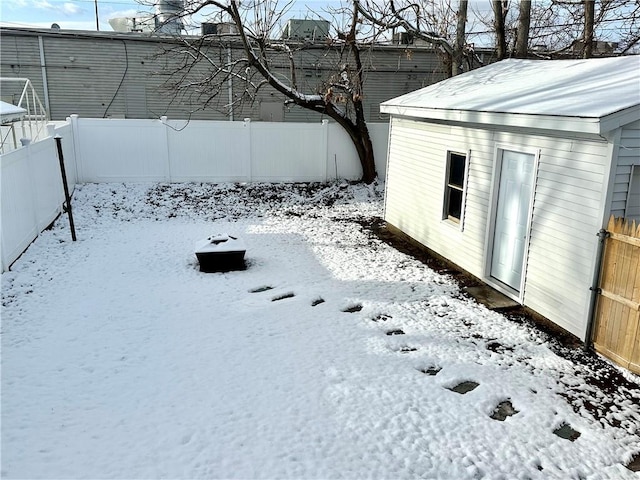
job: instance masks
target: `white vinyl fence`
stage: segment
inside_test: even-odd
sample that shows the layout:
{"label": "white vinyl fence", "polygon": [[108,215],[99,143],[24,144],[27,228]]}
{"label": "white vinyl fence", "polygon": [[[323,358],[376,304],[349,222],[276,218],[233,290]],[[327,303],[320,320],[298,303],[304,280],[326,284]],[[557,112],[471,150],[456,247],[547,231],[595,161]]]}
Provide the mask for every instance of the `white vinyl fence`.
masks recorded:
{"label": "white vinyl fence", "polygon": [[[78,166],[78,182],[292,182],[329,181],[337,178],[358,179],[362,174],[356,151],[347,134],[339,125],[327,122],[311,123],[196,121],[168,120],[164,117],[157,120],[86,119],[72,117],[79,161]],[[378,173],[381,178],[386,170],[388,123],[369,125],[374,145]]]}
{"label": "white vinyl fence", "polygon": [[[72,192],[76,183],[134,182],[323,182],[338,179],[359,180],[362,172],[356,151],[346,133],[339,125],[327,122],[311,123],[195,121],[168,120],[165,116],[158,120],[86,119],[72,115],[64,125],[48,125],[48,137],[6,154],[0,155],[2,215],[1,222],[1,248],[2,272],[6,270],[41,232],[62,212],[64,195],[54,135],[61,135],[69,187]],[[369,124],[376,160],[376,168],[380,179],[385,176],[388,139],[388,123]]]}
{"label": "white vinyl fence", "polygon": [[54,135],[61,135],[68,183],[71,192],[76,182],[76,161],[72,142],[73,138],[70,123],[60,127],[50,126],[48,137],[1,156],[1,249],[2,271],[6,271],[9,267],[41,232],[54,221],[61,212],[64,201],[64,191]]}

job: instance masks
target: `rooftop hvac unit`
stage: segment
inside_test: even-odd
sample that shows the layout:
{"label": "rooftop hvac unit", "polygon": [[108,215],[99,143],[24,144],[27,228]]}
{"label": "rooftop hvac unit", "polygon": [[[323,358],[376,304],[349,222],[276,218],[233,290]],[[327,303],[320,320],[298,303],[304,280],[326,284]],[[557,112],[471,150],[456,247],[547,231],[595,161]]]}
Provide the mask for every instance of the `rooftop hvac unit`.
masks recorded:
{"label": "rooftop hvac unit", "polygon": [[201,35],[224,35],[237,34],[238,32],[237,26],[233,23],[225,22],[215,23],[209,22],[205,22],[201,24]]}
{"label": "rooftop hvac unit", "polygon": [[393,36],[393,43],[399,45],[406,45],[413,44],[414,40],[413,35],[407,32],[402,32],[398,33],[394,33]]}
{"label": "rooftop hvac unit", "polygon": [[213,35],[217,34],[217,24],[213,23],[202,23],[201,26],[201,34],[202,36],[209,35]]}
{"label": "rooftop hvac unit", "polygon": [[328,37],[330,24],[329,21],[321,20],[304,20],[290,19],[284,29],[282,39],[307,40],[313,41],[326,39]]}
{"label": "rooftop hvac unit", "polygon": [[216,23],[217,34],[221,35],[228,34],[238,34],[238,30],[236,25],[235,23],[227,22]]}

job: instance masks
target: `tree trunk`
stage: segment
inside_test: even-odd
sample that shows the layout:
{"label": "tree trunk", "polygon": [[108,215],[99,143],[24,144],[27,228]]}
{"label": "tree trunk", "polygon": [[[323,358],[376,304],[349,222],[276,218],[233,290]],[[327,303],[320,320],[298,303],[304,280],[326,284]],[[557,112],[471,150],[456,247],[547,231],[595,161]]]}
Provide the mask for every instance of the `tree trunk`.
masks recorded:
{"label": "tree trunk", "polygon": [[[359,81],[358,87],[353,93],[352,101],[356,114],[356,120],[354,121],[338,111],[330,99],[323,98],[319,95],[310,97],[297,95],[276,78],[254,53],[245,35],[241,36],[248,59],[250,65],[257,69],[270,85],[285,96],[291,99],[293,103],[301,107],[327,115],[338,123],[348,134],[356,149],[363,172],[362,181],[368,184],[372,183],[377,176],[375,166],[373,147],[365,119],[361,88],[363,79],[360,52],[353,33],[346,41],[354,56]],[[242,24],[238,14],[234,19],[239,28]]]}
{"label": "tree trunk", "polygon": [[355,111],[355,122],[349,123],[355,123],[355,136],[349,128],[347,130],[356,148],[363,171],[362,181],[368,184],[372,183],[375,179],[377,175],[375,165],[373,148],[365,117],[363,98],[364,73],[360,52],[360,48],[357,43],[356,34],[357,16],[358,12],[357,8],[354,8],[354,20],[348,40],[349,47],[353,56],[356,69],[357,84],[352,92],[352,100]]}
{"label": "tree trunk", "polygon": [[457,19],[456,38],[453,55],[451,72],[453,76],[457,75],[462,72],[462,63],[465,40],[466,26],[468,6],[468,0],[460,0],[458,13],[457,14]]}
{"label": "tree trunk", "polygon": [[515,51],[516,58],[527,58],[528,54],[529,33],[531,13],[531,0],[520,0],[519,9],[519,15]]}
{"label": "tree trunk", "polygon": [[593,54],[593,44],[594,40],[593,35],[594,31],[595,9],[595,0],[584,0],[585,21],[584,25],[583,42],[584,46],[583,53],[583,58],[591,58]]}
{"label": "tree trunk", "polygon": [[362,181],[367,184],[371,184],[376,179],[377,175],[375,165],[373,147],[366,122],[359,125],[350,124],[349,126],[341,124],[349,135],[356,149],[363,172],[362,177]]}
{"label": "tree trunk", "polygon": [[506,44],[505,14],[503,6],[503,0],[492,0],[491,3],[494,13],[494,26],[496,38],[496,53],[498,61],[506,58],[507,49]]}

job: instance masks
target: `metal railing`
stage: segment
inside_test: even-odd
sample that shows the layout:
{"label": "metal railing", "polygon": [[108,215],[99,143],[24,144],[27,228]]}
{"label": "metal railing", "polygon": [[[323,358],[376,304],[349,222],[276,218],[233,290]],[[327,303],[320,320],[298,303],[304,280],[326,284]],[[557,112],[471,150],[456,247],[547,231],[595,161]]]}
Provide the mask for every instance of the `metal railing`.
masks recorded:
{"label": "metal railing", "polygon": [[[14,92],[14,98],[19,91],[18,101],[15,105],[26,110],[24,116],[19,120],[2,125],[0,139],[0,153],[4,153],[19,148],[22,144],[17,140],[27,139],[34,141],[46,135],[46,126],[49,120],[49,113],[43,105],[37,93],[30,80],[26,78],[14,78],[0,77],[0,90],[4,97],[9,92]],[[16,129],[21,133],[20,139],[17,138]],[[16,84],[15,88],[12,84]]]}

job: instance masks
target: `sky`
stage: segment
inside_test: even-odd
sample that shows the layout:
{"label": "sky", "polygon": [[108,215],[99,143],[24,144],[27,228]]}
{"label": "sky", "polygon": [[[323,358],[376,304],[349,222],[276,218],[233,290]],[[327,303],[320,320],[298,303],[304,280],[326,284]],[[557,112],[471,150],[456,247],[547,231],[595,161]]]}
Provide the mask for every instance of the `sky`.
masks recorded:
{"label": "sky", "polygon": [[[462,293],[454,279],[393,248],[360,226],[382,215],[383,185],[143,184],[78,184],[74,195],[73,212],[78,240],[71,242],[66,215],[41,235],[2,278],[2,353],[2,478],[313,479],[561,479],[638,480],[638,475],[623,466],[640,453],[640,392],[637,377],[574,351],[562,357],[546,336],[523,321],[490,311]],[[194,253],[197,241],[223,233],[241,238],[246,246],[246,270],[203,274]],[[612,379],[620,388],[601,390],[603,379]]]}
{"label": "sky", "polygon": [[[48,28],[55,22],[63,29],[84,30],[96,30],[96,4],[94,0],[3,0],[0,4],[0,25],[10,27],[25,27]],[[116,17],[130,17],[139,16],[141,12],[153,13],[153,7],[148,5],[152,0],[141,3],[134,0],[97,0],[99,30],[104,31],[113,31],[107,20]],[[314,9],[322,8],[326,5],[339,5],[340,1],[311,0],[295,1],[290,13],[304,16],[308,6]]]}

